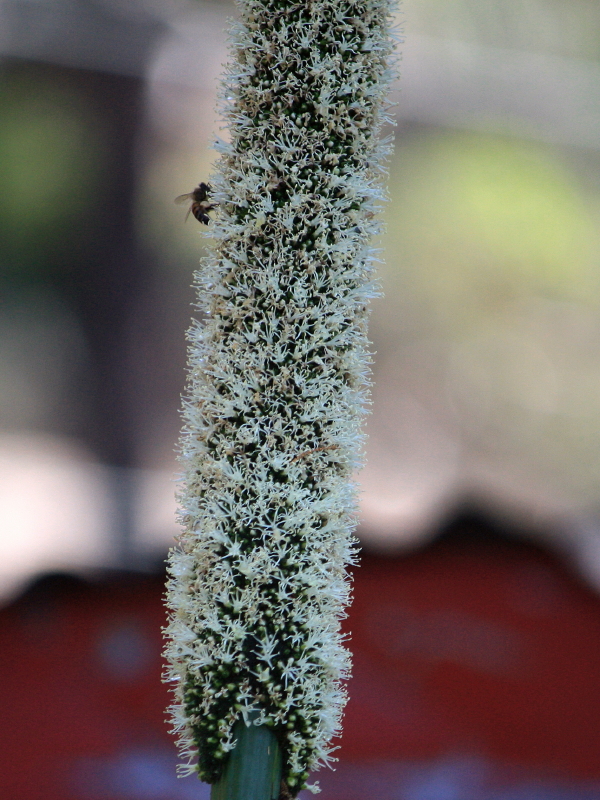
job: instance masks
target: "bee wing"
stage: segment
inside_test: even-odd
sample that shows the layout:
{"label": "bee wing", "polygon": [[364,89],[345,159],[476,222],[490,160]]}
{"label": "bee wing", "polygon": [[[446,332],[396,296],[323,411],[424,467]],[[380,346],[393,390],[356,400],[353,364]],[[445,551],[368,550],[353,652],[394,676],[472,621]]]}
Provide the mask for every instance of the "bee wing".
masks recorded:
{"label": "bee wing", "polygon": [[184,222],[186,222],[189,216],[192,211],[193,207],[193,205],[191,205],[188,210],[185,217]]}
{"label": "bee wing", "polygon": [[174,202],[178,204],[182,204],[193,200],[193,193],[187,193],[185,194],[179,195],[179,196],[175,198]]}

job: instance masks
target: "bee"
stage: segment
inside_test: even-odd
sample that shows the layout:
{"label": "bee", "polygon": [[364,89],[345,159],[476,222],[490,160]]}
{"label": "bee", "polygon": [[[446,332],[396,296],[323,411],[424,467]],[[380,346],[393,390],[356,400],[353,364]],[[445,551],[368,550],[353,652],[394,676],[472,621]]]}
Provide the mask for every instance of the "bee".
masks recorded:
{"label": "bee", "polygon": [[179,204],[192,201],[185,218],[186,222],[190,213],[193,213],[194,217],[200,222],[206,225],[211,221],[207,213],[214,209],[218,204],[210,201],[211,188],[209,184],[202,182],[191,193],[183,194],[177,197],[174,202]]}

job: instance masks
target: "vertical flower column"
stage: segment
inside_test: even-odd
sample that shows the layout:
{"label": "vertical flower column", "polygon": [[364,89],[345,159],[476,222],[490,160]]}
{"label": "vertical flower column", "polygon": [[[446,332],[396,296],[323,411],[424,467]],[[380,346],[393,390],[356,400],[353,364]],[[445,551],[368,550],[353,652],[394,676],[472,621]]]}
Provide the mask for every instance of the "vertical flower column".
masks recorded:
{"label": "vertical flower column", "polygon": [[235,742],[233,728],[239,720],[270,728],[282,749],[285,792],[292,796],[305,786],[309,771],[331,760],[331,737],[339,732],[350,660],[339,630],[350,592],[347,570],[354,554],[355,490],[351,477],[361,461],[361,424],[368,392],[367,302],[374,295],[370,238],[377,229],[376,215],[382,196],[383,160],[391,145],[380,138],[392,53],[389,0],[239,0],[240,19],[233,27],[231,57],[222,97],[231,143],[221,145],[210,198],[218,203],[210,254],[197,277],[202,320],[190,329],[189,380],[180,453],[184,471],[180,500],[185,530],[170,557],[168,657],[176,698],[172,711],[183,754],[196,759],[200,778],[217,782]]}

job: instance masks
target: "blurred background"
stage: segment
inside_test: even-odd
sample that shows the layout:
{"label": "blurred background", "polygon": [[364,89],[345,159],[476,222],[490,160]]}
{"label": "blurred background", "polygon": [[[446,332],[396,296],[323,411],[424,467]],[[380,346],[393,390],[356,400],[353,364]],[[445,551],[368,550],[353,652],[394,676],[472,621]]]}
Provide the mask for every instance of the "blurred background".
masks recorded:
{"label": "blurred background", "polygon": [[[403,0],[401,81],[393,89],[397,122],[379,277],[386,296],[373,304],[374,385],[366,468],[361,474],[363,568],[355,574],[356,598],[349,620],[356,663],[338,769],[321,776],[324,800],[590,800],[600,798],[600,35],[600,6],[590,0]],[[220,124],[215,109],[218,78],[227,57],[226,25],[236,8],[226,0],[0,0],[0,601],[2,734],[0,788],[6,800],[166,800],[208,798],[208,787],[173,776],[176,757],[163,717],[168,694],[160,682],[163,562],[176,531],[174,491],[180,400],[185,375],[185,331],[194,312],[191,276],[204,250],[201,228],[172,199],[208,178]]]}

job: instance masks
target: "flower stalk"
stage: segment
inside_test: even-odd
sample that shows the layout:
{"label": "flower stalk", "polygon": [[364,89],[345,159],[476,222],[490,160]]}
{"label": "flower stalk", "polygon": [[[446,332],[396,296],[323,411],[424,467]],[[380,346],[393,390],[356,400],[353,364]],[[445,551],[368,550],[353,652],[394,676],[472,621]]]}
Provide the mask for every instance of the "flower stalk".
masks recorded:
{"label": "flower stalk", "polygon": [[211,251],[196,279],[203,319],[190,328],[189,377],[181,449],[183,476],[179,499],[184,530],[170,557],[168,675],[176,693],[172,713],[183,754],[193,761],[201,779],[213,783],[213,800],[234,800],[242,756],[267,732],[281,752],[282,797],[294,797],[306,784],[309,771],[332,761],[331,738],[339,733],[350,662],[339,628],[351,593],[347,571],[355,556],[356,497],[352,476],[362,460],[362,424],[369,387],[368,302],[376,294],[370,238],[378,231],[377,213],[383,199],[384,161],[391,143],[379,137],[391,75],[390,0],[238,0],[240,16],[232,31],[231,61],[223,86],[222,105],[231,140],[217,144],[220,155],[210,186],[218,210],[212,228]]}
{"label": "flower stalk", "polygon": [[230,754],[220,777],[212,787],[211,800],[277,800],[281,798],[285,800],[286,789],[281,785],[282,771],[282,752],[277,739],[270,728],[264,725],[257,726],[253,725],[247,726],[243,720],[239,720],[234,728],[235,746]]}

